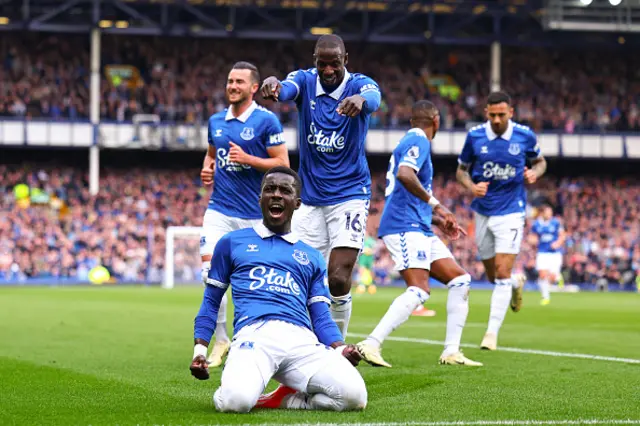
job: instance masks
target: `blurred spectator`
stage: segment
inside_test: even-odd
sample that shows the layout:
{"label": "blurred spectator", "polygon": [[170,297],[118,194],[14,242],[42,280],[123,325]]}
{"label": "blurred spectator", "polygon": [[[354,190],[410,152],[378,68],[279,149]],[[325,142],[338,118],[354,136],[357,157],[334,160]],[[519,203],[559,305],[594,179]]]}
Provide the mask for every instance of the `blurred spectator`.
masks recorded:
{"label": "blurred spectator", "polygon": [[[189,39],[187,50],[184,39],[103,35],[100,115],[103,120],[130,121],[135,114],[157,114],[165,121],[204,123],[210,115],[225,107],[224,90],[228,69],[239,59],[256,63],[263,77],[274,74],[283,79],[288,71],[312,66],[313,42],[280,42],[274,46],[272,41]],[[514,98],[516,119],[538,130],[583,131],[640,131],[640,55],[618,55],[606,51],[544,50],[507,47],[503,49],[502,85]],[[483,100],[488,93],[490,68],[488,48],[474,48],[421,45],[396,46],[350,43],[347,49],[351,52],[348,69],[367,74],[380,83],[384,99],[380,110],[373,115],[371,125],[376,128],[404,126],[408,123],[411,105],[416,99],[429,98],[439,107],[445,128],[464,128],[469,122],[483,121]],[[89,118],[89,44],[86,36],[8,33],[0,47],[3,62],[0,72],[0,116],[79,120]],[[138,70],[143,84],[139,87],[129,87],[118,79],[107,80],[105,66],[132,66]],[[286,124],[296,123],[296,109],[291,103],[279,104],[264,102]]]}
{"label": "blurred spectator", "polygon": [[[35,166],[0,166],[0,173],[4,178],[0,185],[0,209],[4,212],[0,219],[0,280],[23,280],[29,278],[70,278],[86,280],[90,269],[102,263],[118,281],[161,281],[164,267],[165,228],[172,225],[200,226],[209,193],[199,186],[198,170],[172,171],[138,169],[123,171],[103,170],[99,195],[89,196],[86,174],[74,168],[42,168]],[[631,287],[640,274],[640,179],[636,177],[613,179],[586,177],[558,180],[551,176],[547,176],[530,191],[530,202],[545,199],[554,202],[567,231],[567,239],[563,272],[568,282],[593,284],[603,287],[613,284]],[[471,196],[463,191],[452,176],[437,175],[433,186],[438,196],[456,215],[469,236],[453,243],[451,249],[456,258],[475,279],[484,279],[482,263],[478,258],[474,240],[473,214],[469,209]],[[198,237],[177,239],[174,263],[177,281],[197,281],[200,267]],[[392,273],[393,263],[381,240],[375,240],[373,269],[376,285],[387,284],[397,275]],[[373,197],[367,233],[376,236],[384,200],[384,173],[373,173]],[[525,239],[516,268],[531,272],[536,252]],[[17,201],[23,194],[14,188],[20,184],[27,184],[30,190],[28,198]]]}

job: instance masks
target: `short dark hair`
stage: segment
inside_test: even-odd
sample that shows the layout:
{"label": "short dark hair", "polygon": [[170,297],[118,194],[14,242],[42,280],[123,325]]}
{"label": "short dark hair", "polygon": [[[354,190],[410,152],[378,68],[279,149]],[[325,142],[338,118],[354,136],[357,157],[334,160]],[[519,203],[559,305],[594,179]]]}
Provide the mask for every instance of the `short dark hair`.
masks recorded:
{"label": "short dark hair", "polygon": [[257,67],[253,64],[249,62],[244,61],[241,61],[237,62],[233,65],[232,70],[234,69],[245,70],[249,70],[251,75],[252,82],[255,83],[260,83],[260,75]]}
{"label": "short dark hair", "polygon": [[433,117],[439,112],[435,104],[430,101],[426,100],[419,100],[413,104],[412,109],[412,118],[416,118],[417,115],[426,116],[423,118],[429,117]]}
{"label": "short dark hair", "polygon": [[264,175],[261,184],[261,189],[267,177],[272,174],[280,173],[289,175],[294,178],[294,186],[297,192],[298,197],[301,192],[301,180],[297,172],[289,167],[283,166],[277,166],[268,170]]}
{"label": "short dark hair", "polygon": [[507,105],[511,105],[511,99],[509,95],[505,92],[501,91],[491,92],[487,99],[487,105],[494,105],[502,103],[506,103]]}
{"label": "short dark hair", "polygon": [[339,48],[342,55],[346,54],[346,50],[343,39],[339,36],[334,34],[326,34],[328,35],[323,35],[318,39],[316,43],[314,53],[320,48]]}

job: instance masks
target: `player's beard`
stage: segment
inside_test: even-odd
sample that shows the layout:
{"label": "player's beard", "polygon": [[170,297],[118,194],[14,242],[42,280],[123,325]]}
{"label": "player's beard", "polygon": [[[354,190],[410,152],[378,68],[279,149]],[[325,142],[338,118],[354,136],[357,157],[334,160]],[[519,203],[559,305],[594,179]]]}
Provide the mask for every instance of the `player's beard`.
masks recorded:
{"label": "player's beard", "polygon": [[237,92],[232,94],[235,98],[233,101],[231,98],[231,94],[227,92],[227,100],[229,104],[235,106],[239,106],[247,102],[249,98],[249,96],[247,93]]}

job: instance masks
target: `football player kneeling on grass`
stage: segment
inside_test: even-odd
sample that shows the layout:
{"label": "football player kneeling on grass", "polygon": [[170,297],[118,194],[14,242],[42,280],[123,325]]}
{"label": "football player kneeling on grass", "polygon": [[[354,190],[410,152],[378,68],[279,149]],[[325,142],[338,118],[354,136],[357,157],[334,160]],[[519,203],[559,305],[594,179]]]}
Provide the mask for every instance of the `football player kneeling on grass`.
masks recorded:
{"label": "football player kneeling on grass", "polygon": [[[260,204],[264,222],[251,228],[230,232],[220,239],[215,248],[202,304],[194,325],[195,349],[190,369],[192,375],[201,380],[210,378],[206,358],[207,348],[215,329],[219,305],[226,290],[231,286],[235,313],[234,323],[235,335],[221,378],[221,384],[214,394],[213,401],[218,411],[246,413],[254,407],[344,411],[364,409],[367,403],[367,391],[364,381],[355,367],[362,358],[355,345],[346,345],[337,326],[331,318],[326,264],[320,253],[298,239],[291,231],[291,219],[294,211],[300,207],[300,179],[295,171],[285,167],[276,167],[265,174],[261,187]],[[271,378],[281,383],[280,387],[270,394],[260,396]]]}

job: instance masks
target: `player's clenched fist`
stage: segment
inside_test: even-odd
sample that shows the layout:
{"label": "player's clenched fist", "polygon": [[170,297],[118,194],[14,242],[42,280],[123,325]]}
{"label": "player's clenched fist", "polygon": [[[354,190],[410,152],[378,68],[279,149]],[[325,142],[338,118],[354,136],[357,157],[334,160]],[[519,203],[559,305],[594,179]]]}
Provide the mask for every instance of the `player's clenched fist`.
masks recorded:
{"label": "player's clenched fist", "polygon": [[247,155],[242,148],[233,142],[229,142],[230,147],[229,154],[229,161],[240,164],[247,164]]}
{"label": "player's clenched fist", "polygon": [[478,197],[479,198],[484,197],[487,193],[489,182],[480,182],[475,184],[474,183],[472,190],[474,197]]}
{"label": "player's clenched fist", "polygon": [[357,366],[363,358],[362,354],[360,352],[356,346],[351,344],[340,346],[335,348],[341,355],[345,357],[353,366]]}
{"label": "player's clenched fist", "polygon": [[213,184],[214,171],[213,167],[209,168],[203,168],[200,175],[201,179],[203,185],[208,186],[212,184]]}
{"label": "player's clenched fist", "polygon": [[196,378],[200,380],[208,380],[210,376],[209,373],[208,364],[206,358],[202,355],[197,355],[193,360],[190,366],[190,370],[192,375]]}
{"label": "player's clenched fist", "polygon": [[536,182],[537,181],[537,177],[536,173],[532,170],[528,168],[525,168],[524,174],[525,182],[528,184],[532,184]]}
{"label": "player's clenched fist", "polygon": [[336,111],[342,115],[347,116],[352,118],[358,116],[361,112],[363,108],[365,100],[362,96],[358,95],[354,95],[344,99],[339,105]]}
{"label": "player's clenched fist", "polygon": [[282,88],[282,85],[278,79],[274,76],[270,76],[264,80],[263,84],[260,90],[261,94],[264,99],[268,99],[278,101],[280,92]]}

